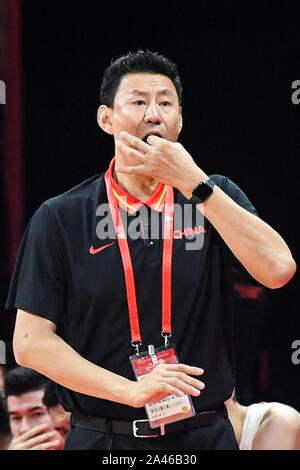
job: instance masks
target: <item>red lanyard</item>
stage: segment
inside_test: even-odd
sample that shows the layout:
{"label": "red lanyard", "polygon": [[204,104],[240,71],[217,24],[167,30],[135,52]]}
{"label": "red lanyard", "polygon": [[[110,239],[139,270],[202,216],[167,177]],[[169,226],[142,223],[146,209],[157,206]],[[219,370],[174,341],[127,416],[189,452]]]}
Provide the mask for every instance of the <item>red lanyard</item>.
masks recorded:
{"label": "red lanyard", "polygon": [[[137,355],[139,352],[138,348],[142,343],[139,322],[136,294],[134,275],[129,247],[126,234],[119,209],[118,203],[113,193],[109,175],[105,173],[105,181],[107,190],[108,200],[115,229],[122,259],[125,278],[131,335],[131,343],[136,349]],[[165,347],[168,343],[168,338],[172,335],[171,320],[172,264],[173,238],[174,216],[174,195],[172,187],[167,186],[164,210],[163,254],[162,267],[162,335],[165,339]]]}

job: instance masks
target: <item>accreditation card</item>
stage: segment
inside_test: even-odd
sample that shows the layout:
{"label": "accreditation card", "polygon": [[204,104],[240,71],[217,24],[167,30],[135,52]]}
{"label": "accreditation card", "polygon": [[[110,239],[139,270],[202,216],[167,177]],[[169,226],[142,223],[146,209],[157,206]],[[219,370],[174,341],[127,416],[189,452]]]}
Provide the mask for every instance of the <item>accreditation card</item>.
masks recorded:
{"label": "accreditation card", "polygon": [[[148,403],[145,407],[151,429],[181,420],[194,416],[195,412],[192,401],[190,396],[186,395],[177,398],[175,395],[170,395],[159,401],[154,403]],[[178,363],[177,355],[176,353],[174,344],[169,344],[168,348],[163,347],[154,348],[153,344],[148,346],[148,350],[139,354],[139,356],[133,355],[129,358],[133,368],[137,380],[140,381],[158,365],[161,363]]]}

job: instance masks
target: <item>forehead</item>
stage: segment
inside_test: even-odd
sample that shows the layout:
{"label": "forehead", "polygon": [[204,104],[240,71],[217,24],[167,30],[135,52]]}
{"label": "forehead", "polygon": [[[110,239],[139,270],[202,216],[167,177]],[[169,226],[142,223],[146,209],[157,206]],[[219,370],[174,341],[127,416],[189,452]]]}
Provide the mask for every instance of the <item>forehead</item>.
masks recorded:
{"label": "forehead", "polygon": [[45,408],[45,407],[42,401],[44,393],[44,390],[38,390],[36,391],[27,392],[19,396],[11,395],[7,397],[7,407],[9,412],[16,412],[24,413],[35,407]]}
{"label": "forehead", "polygon": [[120,84],[117,91],[116,95],[121,94],[127,94],[125,95],[134,94],[147,94],[155,92],[156,93],[163,93],[172,95],[177,96],[176,88],[171,80],[166,76],[161,74],[141,73],[131,73],[125,75],[121,80]]}

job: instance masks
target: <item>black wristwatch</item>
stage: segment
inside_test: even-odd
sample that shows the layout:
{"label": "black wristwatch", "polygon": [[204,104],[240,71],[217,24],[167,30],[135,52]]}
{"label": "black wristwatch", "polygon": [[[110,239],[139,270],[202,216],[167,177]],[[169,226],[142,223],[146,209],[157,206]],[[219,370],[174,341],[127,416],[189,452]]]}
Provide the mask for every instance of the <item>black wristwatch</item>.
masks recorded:
{"label": "black wristwatch", "polygon": [[210,195],[212,194],[215,183],[212,179],[208,178],[207,180],[200,182],[200,184],[194,188],[191,199],[189,199],[189,202],[195,204],[202,203],[207,200]]}

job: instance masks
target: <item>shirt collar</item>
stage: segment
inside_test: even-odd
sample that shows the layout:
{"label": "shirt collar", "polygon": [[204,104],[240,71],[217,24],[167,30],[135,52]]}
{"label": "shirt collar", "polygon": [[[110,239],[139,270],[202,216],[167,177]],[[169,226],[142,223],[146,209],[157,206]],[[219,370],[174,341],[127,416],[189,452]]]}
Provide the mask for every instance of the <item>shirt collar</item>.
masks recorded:
{"label": "shirt collar", "polygon": [[154,192],[147,201],[141,201],[128,193],[126,190],[119,186],[117,182],[113,179],[113,173],[115,162],[115,156],[111,162],[109,168],[106,173],[110,179],[111,184],[113,193],[122,208],[126,210],[131,214],[135,214],[139,209],[142,205],[146,205],[153,210],[158,212],[162,212],[165,201],[166,191],[166,185],[162,183],[159,183]]}

